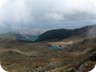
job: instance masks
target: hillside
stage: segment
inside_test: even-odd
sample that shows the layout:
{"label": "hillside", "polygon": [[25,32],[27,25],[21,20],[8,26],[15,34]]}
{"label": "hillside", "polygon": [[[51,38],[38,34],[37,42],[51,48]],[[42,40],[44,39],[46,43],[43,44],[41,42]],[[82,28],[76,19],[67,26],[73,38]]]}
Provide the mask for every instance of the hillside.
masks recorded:
{"label": "hillside", "polygon": [[[9,33],[0,35],[0,63],[5,70],[9,72],[87,72],[91,70],[94,66],[96,63],[96,39],[95,35],[92,32],[91,35],[94,35],[94,37],[88,37],[89,30],[96,26],[87,26],[82,28],[71,30],[62,29],[52,30],[46,32],[40,35],[39,37],[39,39],[42,35],[46,37],[42,39],[37,41],[38,42],[30,41],[32,36],[33,35],[28,35],[13,33]],[[94,32],[96,31],[91,31]],[[51,33],[52,35],[49,34]],[[56,37],[55,35],[56,33]]]}
{"label": "hillside", "polygon": [[74,36],[87,37],[94,37],[96,34],[95,30],[96,32],[96,25],[92,25],[94,26],[87,26],[77,29],[61,29],[51,30],[44,33],[40,35],[36,41],[50,40],[60,40]]}
{"label": "hillside", "polygon": [[90,38],[95,37],[96,33],[95,30],[96,32],[96,25],[91,25],[93,26],[86,26],[81,28],[75,29],[56,29],[47,31],[39,35],[26,34],[16,33],[6,33],[2,35],[1,33],[0,37],[9,39],[13,39],[12,38],[19,41],[26,42],[31,42],[46,41],[54,41],[52,40],[56,41],[61,40],[68,38],[77,36],[83,38]]}

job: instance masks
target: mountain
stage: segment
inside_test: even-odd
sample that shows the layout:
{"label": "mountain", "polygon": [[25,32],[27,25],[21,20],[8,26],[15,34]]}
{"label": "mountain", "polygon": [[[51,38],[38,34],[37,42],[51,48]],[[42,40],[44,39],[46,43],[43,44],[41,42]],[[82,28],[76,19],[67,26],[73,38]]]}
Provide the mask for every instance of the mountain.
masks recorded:
{"label": "mountain", "polygon": [[38,35],[29,35],[20,34],[16,35],[16,40],[24,42],[34,42],[38,37]]}
{"label": "mountain", "polygon": [[17,37],[18,33],[14,33],[8,32],[9,33],[0,34],[0,40],[16,40],[16,35]]}
{"label": "mountain", "polygon": [[38,35],[35,35],[31,34],[32,32],[27,34],[25,33],[17,33],[19,32],[15,33],[11,33],[9,32],[4,34],[0,34],[0,38],[2,38],[5,39],[3,38],[18,40],[16,41],[30,42],[46,41],[50,41],[53,40],[51,41],[56,40],[54,41],[58,40],[56,41],[60,40],[72,37],[78,36],[84,38],[91,38],[96,37],[96,25],[92,25],[90,26],[86,26],[81,28],[73,29],[58,29],[50,30]]}
{"label": "mountain", "polygon": [[96,34],[95,30],[96,32],[96,25],[91,25],[93,26],[86,26],[81,28],[75,29],[60,29],[50,30],[40,35],[36,41],[40,41],[49,40],[60,40],[74,36],[88,37],[94,37]]}
{"label": "mountain", "polygon": [[72,36],[73,32],[73,30],[61,29],[57,29],[55,30],[51,30],[44,33],[40,35],[36,41],[49,40],[58,40],[66,38]]}
{"label": "mountain", "polygon": [[18,41],[27,42],[31,42],[35,41],[38,37],[38,35],[34,35],[24,34],[19,33],[7,32],[9,33],[0,34],[0,40],[3,41],[13,41],[11,40]]}

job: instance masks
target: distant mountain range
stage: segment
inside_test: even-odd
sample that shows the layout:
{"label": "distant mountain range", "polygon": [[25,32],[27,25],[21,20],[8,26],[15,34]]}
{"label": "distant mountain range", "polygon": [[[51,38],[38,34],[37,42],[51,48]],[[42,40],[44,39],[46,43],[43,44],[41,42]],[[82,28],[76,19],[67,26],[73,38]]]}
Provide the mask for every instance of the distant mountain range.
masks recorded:
{"label": "distant mountain range", "polygon": [[90,26],[86,26],[81,28],[75,29],[56,29],[47,31],[39,35],[26,34],[14,33],[7,33],[2,35],[1,33],[0,37],[3,37],[4,40],[4,36],[6,38],[12,39],[10,38],[15,39],[19,41],[30,42],[46,41],[56,40],[60,40],[74,36],[86,37],[91,38],[92,37],[96,37],[96,25],[92,25]]}

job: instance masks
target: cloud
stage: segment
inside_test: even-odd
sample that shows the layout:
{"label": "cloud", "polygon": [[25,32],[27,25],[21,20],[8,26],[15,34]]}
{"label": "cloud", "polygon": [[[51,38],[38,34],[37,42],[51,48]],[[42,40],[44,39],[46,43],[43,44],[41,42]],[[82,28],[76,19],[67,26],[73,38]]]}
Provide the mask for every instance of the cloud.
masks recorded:
{"label": "cloud", "polygon": [[71,21],[84,20],[95,19],[96,17],[96,9],[95,7],[90,1],[86,0],[7,0],[0,9],[0,22],[1,24],[5,23],[18,24],[22,23],[25,24],[31,24],[36,25],[37,23],[37,25],[42,23],[45,24],[49,23],[52,24],[58,23],[59,24],[60,22]]}
{"label": "cloud", "polygon": [[14,22],[27,21],[30,16],[31,18],[30,12],[32,11],[29,11],[27,5],[26,7],[26,3],[25,0],[12,0],[14,1],[10,0],[8,1],[7,1],[1,9],[0,12],[0,19],[4,21],[10,21]]}

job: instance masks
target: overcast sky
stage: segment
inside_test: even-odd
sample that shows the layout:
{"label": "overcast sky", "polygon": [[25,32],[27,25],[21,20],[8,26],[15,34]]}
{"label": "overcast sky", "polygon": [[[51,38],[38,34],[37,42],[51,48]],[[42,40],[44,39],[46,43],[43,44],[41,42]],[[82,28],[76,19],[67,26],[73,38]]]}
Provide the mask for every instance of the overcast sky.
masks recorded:
{"label": "overcast sky", "polygon": [[[2,4],[2,6],[0,6],[0,26],[4,27],[5,26],[10,26],[14,28],[15,25],[18,29],[20,25],[22,28],[22,25],[26,27],[31,26],[33,28],[38,28],[36,29],[42,28],[40,29],[45,28],[45,29],[48,28],[73,28],[80,27],[86,25],[95,24],[96,22],[96,3],[93,3],[91,2],[92,0],[88,1],[90,0],[6,0],[5,3]],[[96,0],[93,0],[94,1]]]}

